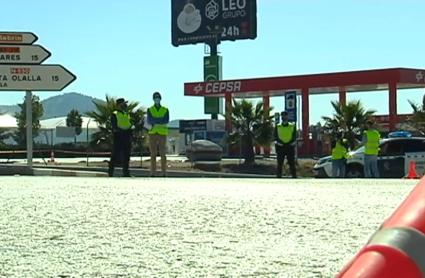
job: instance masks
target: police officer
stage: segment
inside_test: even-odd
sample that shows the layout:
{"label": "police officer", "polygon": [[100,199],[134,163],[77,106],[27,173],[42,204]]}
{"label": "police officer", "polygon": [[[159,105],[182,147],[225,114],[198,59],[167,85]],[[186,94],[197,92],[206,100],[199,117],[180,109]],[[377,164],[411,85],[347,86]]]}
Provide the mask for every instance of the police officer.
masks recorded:
{"label": "police officer", "polygon": [[332,145],[332,177],[336,178],[337,177],[341,178],[345,177],[346,160],[348,151],[348,141],[344,138],[342,133],[338,132],[335,139],[333,140]]}
{"label": "police officer", "polygon": [[366,178],[379,178],[378,163],[377,158],[379,151],[380,134],[373,126],[373,122],[369,120],[366,123],[366,129],[363,133],[363,138],[362,142],[363,142],[365,146],[364,157],[364,173]]}
{"label": "police officer", "polygon": [[162,98],[160,92],[154,92],[153,97],[154,105],[149,108],[147,112],[147,121],[151,128],[148,133],[149,135],[149,144],[151,159],[150,175],[155,177],[156,171],[156,160],[157,152],[159,152],[161,159],[161,164],[162,176],[166,176],[166,141],[168,133],[168,129],[167,125],[169,121],[169,110],[165,107],[161,105],[161,100]]}
{"label": "police officer", "polygon": [[113,176],[115,164],[116,164],[118,159],[121,158],[123,170],[123,176],[128,177],[130,176],[129,169],[129,163],[131,151],[131,138],[132,134],[131,127],[131,118],[127,110],[127,101],[125,101],[123,97],[116,100],[117,110],[114,111],[111,117],[111,121],[113,136],[113,146],[111,154],[111,158],[109,164],[109,169],[108,173],[111,178]]}
{"label": "police officer", "polygon": [[285,110],[281,114],[282,124],[276,125],[275,132],[275,147],[277,155],[277,177],[280,178],[282,177],[282,169],[284,161],[285,156],[286,156],[290,169],[291,175],[294,179],[298,176],[296,175],[295,160],[295,151],[296,129],[294,124],[288,122],[288,114]]}

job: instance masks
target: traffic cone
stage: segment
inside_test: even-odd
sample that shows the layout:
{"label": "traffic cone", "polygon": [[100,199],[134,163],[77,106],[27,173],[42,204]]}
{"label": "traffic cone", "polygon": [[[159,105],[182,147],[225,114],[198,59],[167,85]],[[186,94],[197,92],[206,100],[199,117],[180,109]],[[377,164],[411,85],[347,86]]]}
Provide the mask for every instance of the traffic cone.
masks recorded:
{"label": "traffic cone", "polygon": [[425,250],[424,246],[425,238],[425,199],[425,180],[421,180],[409,195],[390,217],[384,221],[380,228],[360,251],[343,269],[336,277],[341,278],[365,277],[372,278],[396,278],[403,277],[416,278],[425,277],[425,269],[423,266],[423,258],[425,258]]}
{"label": "traffic cone", "polygon": [[421,177],[417,174],[416,169],[416,162],[413,160],[412,159],[409,163],[409,169],[408,174],[404,177],[407,179],[418,179]]}

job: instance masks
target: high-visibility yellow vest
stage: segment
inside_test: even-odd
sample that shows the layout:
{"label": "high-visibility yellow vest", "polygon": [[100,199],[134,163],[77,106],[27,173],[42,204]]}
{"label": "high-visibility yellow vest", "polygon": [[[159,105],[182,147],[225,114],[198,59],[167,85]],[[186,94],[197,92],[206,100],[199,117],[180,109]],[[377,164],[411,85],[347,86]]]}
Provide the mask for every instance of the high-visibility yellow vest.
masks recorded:
{"label": "high-visibility yellow vest", "polygon": [[371,129],[372,130],[368,130],[364,131],[364,134],[366,137],[365,152],[363,152],[367,155],[378,155],[379,151],[379,148],[380,134],[377,130]]}
{"label": "high-visibility yellow vest", "polygon": [[115,116],[116,114],[117,122],[117,127],[121,129],[126,130],[130,129],[131,125],[130,116],[128,113],[126,113],[119,111],[114,111]]}
{"label": "high-visibility yellow vest", "polygon": [[295,130],[295,125],[291,124],[286,125],[288,126],[279,125],[278,128],[278,136],[280,140],[284,143],[288,143],[292,140],[293,134],[293,133]]}
{"label": "high-visibility yellow vest", "polygon": [[[332,160],[337,160],[342,159],[347,157],[347,151],[346,147],[342,144],[341,144],[339,140],[337,141],[336,142],[335,146],[332,150]],[[346,141],[347,140],[342,141],[345,143]]]}
{"label": "high-visibility yellow vest", "polygon": [[[149,133],[150,134],[168,135],[168,129],[167,124],[154,124]],[[168,110],[166,107],[161,106],[159,110],[154,106],[153,106],[149,108],[149,112],[150,112],[152,117],[155,118],[163,118],[166,114]]]}

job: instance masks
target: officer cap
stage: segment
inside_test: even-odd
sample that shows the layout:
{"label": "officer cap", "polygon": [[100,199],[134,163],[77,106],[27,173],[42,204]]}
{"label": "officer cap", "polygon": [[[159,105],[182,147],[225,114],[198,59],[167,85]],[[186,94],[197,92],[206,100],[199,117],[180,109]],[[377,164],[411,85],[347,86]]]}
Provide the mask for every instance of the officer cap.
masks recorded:
{"label": "officer cap", "polygon": [[123,98],[119,98],[116,100],[116,104],[127,103],[127,101]]}

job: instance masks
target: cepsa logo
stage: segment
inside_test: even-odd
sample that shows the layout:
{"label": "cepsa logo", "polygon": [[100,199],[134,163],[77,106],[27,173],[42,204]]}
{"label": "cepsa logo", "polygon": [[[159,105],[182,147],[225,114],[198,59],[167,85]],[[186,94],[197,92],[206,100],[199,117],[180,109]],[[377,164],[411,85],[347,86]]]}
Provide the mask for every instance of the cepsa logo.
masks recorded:
{"label": "cepsa logo", "polygon": [[240,92],[242,83],[241,81],[215,81],[217,82],[200,83],[196,86],[195,86],[194,90],[195,94],[199,95],[200,94],[218,94],[227,93]]}

